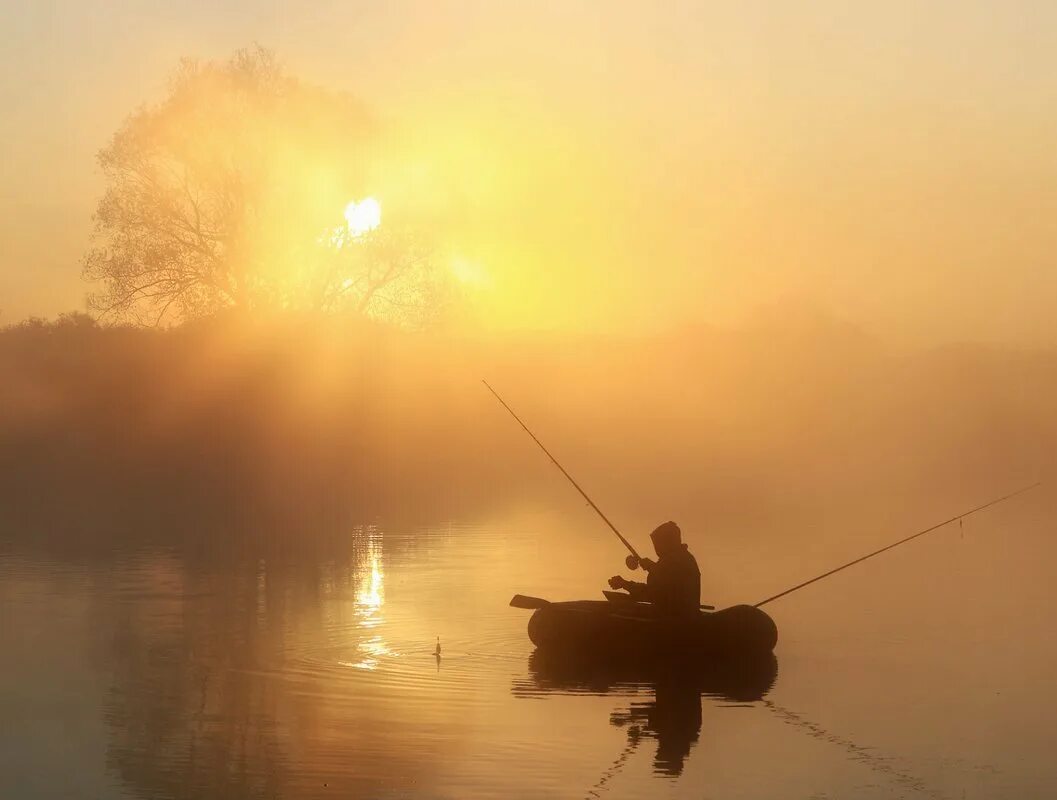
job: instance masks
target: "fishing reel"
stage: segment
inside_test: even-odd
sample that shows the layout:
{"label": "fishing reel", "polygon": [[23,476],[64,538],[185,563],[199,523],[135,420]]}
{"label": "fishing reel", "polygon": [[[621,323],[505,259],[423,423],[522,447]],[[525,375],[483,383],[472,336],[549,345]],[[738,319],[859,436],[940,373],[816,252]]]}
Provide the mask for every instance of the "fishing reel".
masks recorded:
{"label": "fishing reel", "polygon": [[625,559],[625,563],[628,569],[633,571],[638,569],[640,565],[639,559],[636,555],[629,554]]}

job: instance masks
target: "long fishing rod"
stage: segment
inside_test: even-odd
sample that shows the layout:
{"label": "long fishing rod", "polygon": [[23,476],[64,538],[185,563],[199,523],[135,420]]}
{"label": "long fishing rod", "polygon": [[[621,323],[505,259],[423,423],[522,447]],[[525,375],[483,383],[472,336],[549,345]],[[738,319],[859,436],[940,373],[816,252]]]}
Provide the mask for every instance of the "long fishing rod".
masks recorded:
{"label": "long fishing rod", "polygon": [[756,609],[771,602],[852,566],[947,525],[1005,501],[1039,486],[1041,482],[1040,481],[1003,496],[920,531],[914,534],[826,572],[783,591],[755,604]]}
{"label": "long fishing rod", "polygon": [[637,569],[641,558],[635,549],[573,478],[518,416],[487,381],[482,379],[482,382],[525,431],[548,457],[552,463],[556,466],[626,547],[630,553],[625,562],[629,569]]}

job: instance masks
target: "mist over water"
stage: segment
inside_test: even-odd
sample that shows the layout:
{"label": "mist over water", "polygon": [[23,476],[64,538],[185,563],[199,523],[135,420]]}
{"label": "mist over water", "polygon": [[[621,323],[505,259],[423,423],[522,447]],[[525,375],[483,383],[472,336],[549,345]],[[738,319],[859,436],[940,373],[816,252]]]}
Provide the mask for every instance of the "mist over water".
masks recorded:
{"label": "mist over water", "polygon": [[[1057,347],[1053,322],[1057,196],[1054,12],[1042,3],[479,3],[409,0],[375,3],[212,0],[207,3],[8,3],[0,15],[0,184],[0,799],[231,800],[530,798],[1032,798],[1053,796],[1055,487]],[[674,519],[701,569],[702,601],[718,608],[758,602],[947,519],[953,523],[766,604],[780,631],[775,656],[745,661],[569,660],[533,650],[513,593],[559,601],[594,598],[624,566],[622,546],[481,382],[497,390],[645,556],[654,526]],[[1038,482],[1038,487],[965,517],[965,512]]]}
{"label": "mist over water", "polygon": [[2,793],[22,797],[432,797],[705,796],[1038,797],[1055,778],[1047,751],[1057,646],[1050,631],[1053,494],[1045,486],[769,606],[780,630],[776,664],[755,676],[704,676],[691,684],[663,675],[556,671],[532,656],[524,612],[506,607],[515,591],[556,599],[592,598],[622,566],[620,545],[479,383],[486,376],[638,546],[659,521],[676,518],[701,565],[704,603],[749,603],[1048,474],[1053,442],[1054,353],[973,347],[894,352],[852,328],[815,317],[740,329],[696,329],[648,339],[479,340],[290,321],[254,325],[224,320],[165,332],[96,328],[83,322],[9,329],[0,334],[4,431],[0,565],[3,617],[0,674],[6,717],[25,724],[4,726]]}
{"label": "mist over water", "polygon": [[[554,485],[556,476],[479,381],[486,377],[590,490],[630,526],[651,529],[658,515],[676,517],[703,512],[714,522],[772,521],[823,498],[831,509],[859,507],[877,493],[898,492],[906,503],[947,501],[954,512],[1049,475],[1057,431],[1050,411],[1057,396],[1057,351],[969,345],[896,352],[849,324],[823,317],[786,314],[743,328],[691,328],[649,338],[569,337],[486,338],[452,334],[416,334],[349,320],[282,319],[268,322],[223,318],[165,331],[96,327],[83,319],[12,327],[0,332],[0,417],[6,490],[21,498],[9,514],[78,515],[76,503],[145,510],[152,531],[167,523],[156,504],[241,518],[257,526],[299,524],[321,513],[371,519],[383,511],[417,523],[497,506]],[[81,523],[91,527],[106,517],[86,512]],[[574,494],[557,489],[556,501],[578,502]]]}

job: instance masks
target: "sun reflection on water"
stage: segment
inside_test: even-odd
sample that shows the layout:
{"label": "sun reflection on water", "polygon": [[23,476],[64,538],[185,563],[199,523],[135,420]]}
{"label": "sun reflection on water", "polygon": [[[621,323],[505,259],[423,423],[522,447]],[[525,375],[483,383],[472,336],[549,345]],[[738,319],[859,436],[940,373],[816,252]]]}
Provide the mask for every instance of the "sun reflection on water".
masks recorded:
{"label": "sun reflection on water", "polygon": [[[357,627],[364,629],[378,629],[384,622],[383,610],[385,602],[384,572],[382,557],[382,533],[375,528],[371,527],[357,530],[365,545],[363,556],[358,566],[363,572],[354,596],[354,612],[357,619]],[[379,630],[374,630],[372,635],[357,643],[360,660],[342,663],[347,666],[371,670],[376,669],[381,657],[396,655],[385,642]]]}

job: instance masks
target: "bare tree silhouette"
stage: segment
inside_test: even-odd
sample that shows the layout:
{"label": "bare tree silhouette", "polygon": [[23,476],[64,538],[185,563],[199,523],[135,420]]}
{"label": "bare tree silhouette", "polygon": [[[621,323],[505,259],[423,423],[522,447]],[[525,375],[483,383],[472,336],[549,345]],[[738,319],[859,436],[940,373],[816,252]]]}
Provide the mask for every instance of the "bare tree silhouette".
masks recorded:
{"label": "bare tree silhouette", "polygon": [[288,74],[270,50],[259,47],[237,52],[225,62],[182,61],[172,77],[167,97],[159,104],[133,112],[98,156],[107,187],[96,211],[94,244],[84,259],[84,277],[103,286],[89,297],[89,307],[101,316],[155,324],[207,315],[225,308],[344,312],[404,321],[417,319],[438,301],[428,243],[406,225],[388,223],[377,230],[350,230],[340,214],[347,201],[364,191],[372,129],[362,108],[347,96],[308,85]]}

